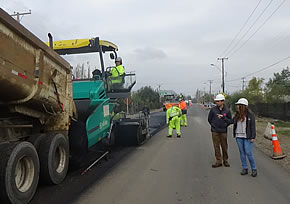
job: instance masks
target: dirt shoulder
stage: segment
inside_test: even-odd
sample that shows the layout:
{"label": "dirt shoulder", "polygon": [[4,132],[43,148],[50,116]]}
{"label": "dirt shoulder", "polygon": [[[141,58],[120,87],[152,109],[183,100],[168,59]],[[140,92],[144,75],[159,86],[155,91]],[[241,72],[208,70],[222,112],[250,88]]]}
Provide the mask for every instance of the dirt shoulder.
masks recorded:
{"label": "dirt shoulder", "polygon": [[257,117],[256,120],[256,124],[257,134],[255,144],[256,147],[270,157],[272,156],[273,152],[272,141],[265,138],[264,135],[265,130],[267,126],[267,123],[270,122],[275,125],[275,128],[281,148],[282,152],[287,155],[284,159],[278,160],[272,160],[275,162],[290,171],[290,122],[285,122],[279,121],[269,118],[265,118]]}

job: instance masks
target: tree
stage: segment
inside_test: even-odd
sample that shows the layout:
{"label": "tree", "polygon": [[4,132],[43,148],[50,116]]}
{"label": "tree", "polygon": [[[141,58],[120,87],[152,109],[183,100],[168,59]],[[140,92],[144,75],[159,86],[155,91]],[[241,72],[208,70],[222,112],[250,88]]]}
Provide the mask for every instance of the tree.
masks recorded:
{"label": "tree", "polygon": [[151,109],[156,109],[161,107],[159,91],[154,91],[150,86],[146,86],[141,88],[136,92],[132,94],[132,101],[131,106],[134,106],[134,108],[136,112],[141,110],[144,106],[148,106]]}
{"label": "tree", "polygon": [[243,90],[243,92],[241,91],[239,91],[227,96],[225,102],[227,106],[233,110],[235,110],[235,103],[241,98],[246,98],[246,96]]}
{"label": "tree", "polygon": [[196,91],[195,98],[193,100],[194,103],[202,103],[203,102],[203,98],[201,90],[197,89]]}
{"label": "tree", "polygon": [[281,71],[281,73],[274,73],[274,77],[270,79],[266,85],[266,90],[265,88],[266,94],[266,101],[271,103],[275,103],[284,102],[284,101],[283,97],[289,95],[290,95],[290,91],[289,87],[290,81],[290,71],[288,67]]}
{"label": "tree", "polygon": [[253,104],[260,103],[264,101],[263,92],[262,84],[264,80],[263,78],[258,78],[254,77],[249,81],[248,86],[244,91],[243,93],[245,97],[249,100],[249,103]]}

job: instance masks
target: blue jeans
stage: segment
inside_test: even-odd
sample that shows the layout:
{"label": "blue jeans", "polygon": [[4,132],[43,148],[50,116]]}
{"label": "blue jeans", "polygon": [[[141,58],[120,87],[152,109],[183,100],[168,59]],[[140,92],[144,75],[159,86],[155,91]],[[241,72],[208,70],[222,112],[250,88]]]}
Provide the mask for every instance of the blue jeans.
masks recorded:
{"label": "blue jeans", "polygon": [[242,162],[242,168],[244,169],[248,169],[247,161],[247,157],[248,159],[252,170],[256,170],[256,166],[253,154],[253,142],[250,141],[250,139],[244,138],[236,138],[236,141],[239,149],[241,162]]}

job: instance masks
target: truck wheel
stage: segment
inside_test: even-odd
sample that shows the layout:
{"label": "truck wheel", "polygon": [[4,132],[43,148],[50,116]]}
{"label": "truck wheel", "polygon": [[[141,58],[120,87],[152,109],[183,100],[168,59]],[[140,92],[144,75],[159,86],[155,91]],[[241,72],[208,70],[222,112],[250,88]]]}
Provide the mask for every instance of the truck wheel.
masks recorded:
{"label": "truck wheel", "polygon": [[79,121],[72,121],[69,131],[69,140],[70,152],[71,156],[70,160],[73,167],[79,168],[81,165],[82,160],[85,155],[87,154],[88,150],[88,139],[86,133],[86,127],[84,123]]}
{"label": "truck wheel", "polygon": [[37,135],[33,135],[29,137],[27,141],[33,144],[36,149],[39,155],[40,145],[40,144],[43,139],[44,137],[45,139],[46,134],[35,134]]}
{"label": "truck wheel", "polygon": [[41,141],[40,146],[41,151],[39,152],[40,164],[40,173],[41,181],[48,184],[58,184],[62,182],[65,178],[67,173],[69,161],[69,145],[67,140],[64,135],[58,133],[56,134],[52,134],[48,135]]}
{"label": "truck wheel", "polygon": [[39,171],[40,169],[39,160],[36,149],[30,142],[26,142],[10,144],[12,143],[5,143],[0,145],[0,191],[1,203],[28,203],[33,197],[37,188],[39,179]]}
{"label": "truck wheel", "polygon": [[138,126],[136,130],[136,137],[137,145],[139,145],[143,144],[146,137],[146,134],[145,137],[142,133],[142,127],[140,126]]}

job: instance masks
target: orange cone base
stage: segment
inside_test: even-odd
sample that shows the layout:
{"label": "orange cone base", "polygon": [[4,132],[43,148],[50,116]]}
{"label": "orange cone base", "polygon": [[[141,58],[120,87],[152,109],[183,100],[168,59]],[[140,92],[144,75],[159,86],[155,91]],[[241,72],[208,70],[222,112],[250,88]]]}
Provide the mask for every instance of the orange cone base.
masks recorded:
{"label": "orange cone base", "polygon": [[272,159],[282,159],[286,157],[286,155],[284,154],[277,155],[273,154]]}

